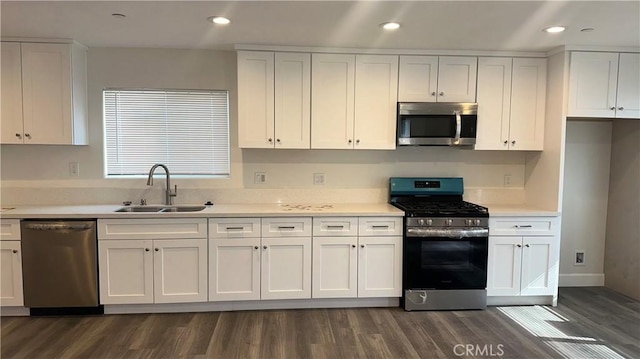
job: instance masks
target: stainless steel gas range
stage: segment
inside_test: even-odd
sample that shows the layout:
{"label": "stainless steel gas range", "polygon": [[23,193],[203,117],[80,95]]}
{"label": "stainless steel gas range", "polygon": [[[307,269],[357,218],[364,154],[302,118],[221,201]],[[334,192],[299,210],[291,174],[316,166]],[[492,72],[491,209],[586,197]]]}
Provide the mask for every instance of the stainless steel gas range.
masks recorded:
{"label": "stainless steel gas range", "polygon": [[489,214],[487,208],[471,203],[463,201],[463,178],[432,178],[392,177],[390,181],[390,203],[405,211],[403,238],[403,305],[405,310],[441,310],[482,309],[486,308],[487,260],[488,254]]}

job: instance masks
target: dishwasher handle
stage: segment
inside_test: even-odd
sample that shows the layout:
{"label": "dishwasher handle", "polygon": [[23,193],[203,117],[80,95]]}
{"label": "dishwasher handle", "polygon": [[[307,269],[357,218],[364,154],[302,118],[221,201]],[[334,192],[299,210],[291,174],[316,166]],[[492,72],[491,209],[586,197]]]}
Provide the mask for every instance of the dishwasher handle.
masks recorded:
{"label": "dishwasher handle", "polygon": [[34,230],[46,231],[67,230],[88,230],[94,227],[94,223],[79,223],[66,222],[62,223],[25,223],[25,229]]}

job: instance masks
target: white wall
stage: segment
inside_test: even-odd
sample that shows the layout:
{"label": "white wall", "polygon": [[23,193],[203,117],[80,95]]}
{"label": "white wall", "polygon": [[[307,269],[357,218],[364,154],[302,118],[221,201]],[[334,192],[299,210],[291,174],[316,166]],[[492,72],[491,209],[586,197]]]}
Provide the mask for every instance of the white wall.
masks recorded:
{"label": "white wall", "polygon": [[[560,272],[560,286],[587,285],[604,285],[604,254],[609,184],[609,174],[611,155],[612,122],[608,120],[569,120],[567,124],[562,217]],[[585,264],[580,266],[574,265],[574,257],[577,250],[585,251]]]}
{"label": "white wall", "polygon": [[605,251],[605,258],[604,269],[606,286],[640,301],[640,120],[614,120],[613,125],[611,160],[611,167]]}
{"label": "white wall", "polygon": [[[476,151],[446,147],[421,147],[401,148],[395,151],[316,150],[240,150],[237,146],[237,122],[236,57],[235,52],[171,49],[89,48],[88,60],[89,146],[33,146],[3,145],[0,152],[2,204],[77,204],[111,203],[137,199],[146,189],[144,179],[103,180],[102,89],[111,88],[226,89],[230,91],[231,151],[231,179],[173,179],[179,188],[177,203],[199,202],[203,199],[225,202],[270,202],[276,200],[292,201],[310,198],[317,201],[325,200],[371,202],[386,201],[387,181],[389,176],[463,176],[471,200],[514,202],[522,202],[525,182],[525,153],[494,151]],[[162,181],[157,181],[159,185],[145,195],[152,201],[162,201]],[[79,162],[81,175],[72,178],[68,175],[69,162]],[[259,185],[253,183],[253,172],[267,172],[267,183]],[[312,182],[313,173],[326,173],[326,185],[314,186]],[[512,175],[511,190],[504,188],[504,174]],[[282,189],[287,189],[288,195],[283,195]]]}

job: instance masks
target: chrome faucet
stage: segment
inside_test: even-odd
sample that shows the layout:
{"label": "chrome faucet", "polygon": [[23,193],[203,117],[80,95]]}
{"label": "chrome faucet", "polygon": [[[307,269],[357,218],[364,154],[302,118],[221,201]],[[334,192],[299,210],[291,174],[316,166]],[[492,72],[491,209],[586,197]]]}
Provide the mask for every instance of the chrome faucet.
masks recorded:
{"label": "chrome faucet", "polygon": [[170,175],[169,170],[166,165],[160,164],[156,164],[151,167],[149,173],[147,183],[148,186],[153,186],[153,178],[154,172],[157,167],[162,167],[166,174],[166,180],[165,203],[167,205],[172,205],[173,197],[177,197],[177,184],[174,189],[176,190],[172,191],[170,183]]}

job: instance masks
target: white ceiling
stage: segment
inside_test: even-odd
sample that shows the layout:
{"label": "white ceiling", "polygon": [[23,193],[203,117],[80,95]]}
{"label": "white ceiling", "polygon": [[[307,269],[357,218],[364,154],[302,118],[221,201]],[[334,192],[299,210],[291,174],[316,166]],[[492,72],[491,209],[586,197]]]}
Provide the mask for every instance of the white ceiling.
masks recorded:
{"label": "white ceiling", "polygon": [[[561,45],[640,47],[640,1],[364,1],[3,1],[1,5],[1,36],[6,37],[43,37],[72,38],[90,47],[151,47],[217,49],[232,49],[234,44],[286,45],[304,46],[397,49],[502,50],[507,51],[546,51]],[[390,20],[400,22],[403,26],[394,33],[384,32],[377,25]],[[207,22],[206,18],[213,15],[222,15],[231,19],[231,24],[224,27]],[[567,31],[560,34],[542,33],[541,28],[558,24],[567,26]],[[111,13],[127,14],[125,19],[114,18]],[[587,27],[596,29],[590,33],[579,31]]]}

